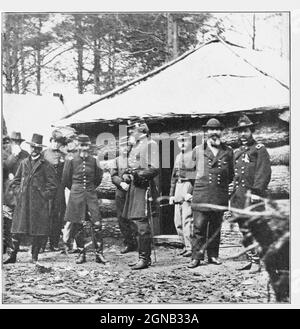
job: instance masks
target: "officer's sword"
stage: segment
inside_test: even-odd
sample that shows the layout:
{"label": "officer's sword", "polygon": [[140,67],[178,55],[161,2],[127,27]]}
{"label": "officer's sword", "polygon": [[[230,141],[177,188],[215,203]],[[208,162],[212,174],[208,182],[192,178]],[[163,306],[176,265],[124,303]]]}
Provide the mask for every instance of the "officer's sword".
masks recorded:
{"label": "officer's sword", "polygon": [[147,193],[147,198],[150,214],[150,219],[151,237],[151,243],[154,255],[154,259],[156,263],[157,261],[155,246],[153,239],[153,234],[154,228],[153,221],[153,217],[151,203],[153,200],[150,190],[152,188],[149,186],[146,193]]}

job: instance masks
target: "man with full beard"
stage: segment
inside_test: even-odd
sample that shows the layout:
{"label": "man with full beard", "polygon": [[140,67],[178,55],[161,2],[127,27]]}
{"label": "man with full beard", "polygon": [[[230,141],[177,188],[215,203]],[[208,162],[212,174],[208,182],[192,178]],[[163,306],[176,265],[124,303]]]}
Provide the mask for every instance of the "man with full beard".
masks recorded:
{"label": "man with full beard", "polygon": [[[231,202],[231,207],[242,209],[260,201],[260,197],[265,197],[267,188],[271,177],[271,172],[270,157],[264,145],[255,141],[253,137],[254,128],[254,124],[246,115],[242,115],[238,121],[238,125],[234,128],[238,133],[240,147],[234,152],[234,166],[235,174],[233,184],[229,187],[232,193]],[[260,272],[260,258],[256,251],[252,250],[246,253],[250,262],[238,270],[250,270],[251,273]],[[270,239],[271,235],[269,226],[265,222],[257,221],[252,224],[251,230],[259,231],[263,241],[267,246],[271,243]],[[254,242],[249,233],[249,226],[244,218],[239,218],[238,222],[244,236],[243,243],[245,248]],[[248,190],[252,193],[250,203],[246,205],[246,196]],[[263,211],[265,207],[256,207],[254,211]]]}
{"label": "man with full beard", "polygon": [[207,249],[208,263],[219,265],[222,263],[218,260],[223,211],[215,210],[198,205],[201,203],[208,203],[213,205],[228,206],[228,184],[232,181],[233,173],[233,153],[232,149],[221,142],[223,127],[218,119],[211,118],[203,128],[205,129],[207,140],[204,144],[203,150],[203,144],[195,147],[193,156],[196,163],[196,178],[193,191],[192,207],[193,211],[193,225],[192,248],[192,260],[188,267],[194,268],[200,265],[204,265],[204,259],[205,251]]}
{"label": "man with full beard", "polygon": [[20,164],[12,183],[12,187],[17,195],[17,203],[13,215],[12,226],[11,230],[12,236],[12,250],[10,255],[2,264],[15,263],[21,240],[26,235],[32,237],[32,262],[35,263],[38,261],[38,255],[42,244],[46,236],[49,235],[50,229],[49,204],[55,195],[57,187],[57,180],[54,168],[42,155],[42,148],[45,146],[42,144],[43,136],[38,134],[33,134],[31,142],[27,142],[30,146],[31,151],[30,156],[24,159]]}

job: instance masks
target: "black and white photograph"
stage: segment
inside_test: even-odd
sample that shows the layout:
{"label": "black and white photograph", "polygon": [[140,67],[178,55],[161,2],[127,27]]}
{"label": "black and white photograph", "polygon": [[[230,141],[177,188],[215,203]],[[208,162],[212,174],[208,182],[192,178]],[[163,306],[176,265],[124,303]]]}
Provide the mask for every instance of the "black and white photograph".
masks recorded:
{"label": "black and white photograph", "polygon": [[2,148],[1,152],[2,170],[2,305],[155,305],[159,307],[165,305],[283,305],[291,303],[290,192],[291,18],[290,11],[98,11],[26,12],[2,12],[2,67]]}

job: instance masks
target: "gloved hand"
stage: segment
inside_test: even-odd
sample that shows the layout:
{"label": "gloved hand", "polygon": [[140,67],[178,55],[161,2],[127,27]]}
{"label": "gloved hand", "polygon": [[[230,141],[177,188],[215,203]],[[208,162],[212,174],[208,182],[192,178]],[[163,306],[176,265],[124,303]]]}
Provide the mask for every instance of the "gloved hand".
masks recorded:
{"label": "gloved hand", "polygon": [[228,193],[230,196],[233,192],[234,186],[233,182],[229,184],[228,187]]}
{"label": "gloved hand", "polygon": [[8,180],[13,180],[14,178],[14,174],[13,173],[9,173],[8,178],[10,179]]}
{"label": "gloved hand", "polygon": [[11,148],[12,149],[12,153],[15,157],[16,156],[21,152],[21,149],[19,145],[15,144],[13,144]]}
{"label": "gloved hand", "polygon": [[130,185],[125,182],[121,182],[120,184],[121,188],[125,191],[128,191],[129,187],[129,186]]}
{"label": "gloved hand", "polygon": [[184,198],[184,199],[186,202],[190,202],[191,201],[193,196],[189,193],[187,193]]}
{"label": "gloved hand", "polygon": [[133,176],[130,174],[123,174],[122,178],[123,178],[124,181],[128,184],[133,180]]}
{"label": "gloved hand", "polygon": [[174,204],[175,200],[175,197],[174,196],[170,196],[169,201],[170,206],[171,205]]}

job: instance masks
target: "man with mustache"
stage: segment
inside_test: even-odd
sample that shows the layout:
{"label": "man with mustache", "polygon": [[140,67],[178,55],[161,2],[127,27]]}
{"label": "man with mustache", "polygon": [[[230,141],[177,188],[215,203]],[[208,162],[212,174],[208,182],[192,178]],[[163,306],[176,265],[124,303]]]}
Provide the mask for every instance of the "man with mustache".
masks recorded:
{"label": "man with mustache", "polygon": [[[55,129],[52,133],[50,140],[51,145],[43,153],[44,157],[47,161],[51,163],[55,170],[57,177],[58,182],[58,186],[55,197],[51,205],[51,230],[49,238],[50,251],[59,251],[59,242],[63,225],[63,222],[66,206],[64,190],[64,186],[62,184],[62,174],[65,160],[65,156],[63,150],[66,144],[66,139],[58,129]],[[45,250],[48,238],[48,236],[43,243],[42,250]]]}
{"label": "man with mustache", "polygon": [[192,225],[193,219],[192,214],[191,203],[195,173],[195,163],[192,158],[192,135],[182,131],[177,137],[177,141],[180,152],[176,157],[171,178],[170,194],[169,204],[175,204],[174,211],[174,222],[177,233],[181,240],[184,246],[183,250],[179,253],[184,257],[191,257],[192,253],[191,237],[192,233]]}
{"label": "man with mustache", "polygon": [[[11,185],[13,179],[22,160],[23,160],[29,156],[29,153],[21,148],[21,145],[24,140],[21,136],[21,133],[13,131],[10,137],[3,138],[3,186],[4,196],[3,203],[10,208],[13,212],[16,205],[16,196]],[[8,240],[11,240],[10,234],[11,226],[11,221],[4,221],[4,236],[8,237]],[[3,250],[6,253],[7,248],[5,243]]]}
{"label": "man with mustache", "polygon": [[70,222],[70,232],[68,236],[68,241],[64,241],[68,247],[70,241],[75,238],[77,246],[80,252],[76,263],[79,264],[86,262],[86,255],[84,247],[84,227],[87,214],[90,215],[90,219],[93,225],[94,233],[92,237],[96,252],[95,262],[100,263],[106,263],[103,253],[102,225],[96,189],[101,182],[103,173],[101,169],[97,166],[96,159],[90,153],[90,148],[91,142],[89,136],[82,134],[77,137],[78,143],[78,154],[75,154],[74,158],[66,161],[64,167],[62,180],[64,185],[70,190],[70,194],[65,215],[65,221]]}
{"label": "man with mustache", "polygon": [[147,268],[151,265],[151,226],[150,224],[153,206],[153,202],[150,202],[149,194],[151,194],[151,199],[155,200],[156,186],[155,180],[159,172],[159,151],[158,144],[151,138],[149,129],[143,118],[139,121],[134,123],[130,132],[129,139],[133,144],[128,156],[128,163],[127,170],[123,173],[122,178],[129,186],[126,196],[125,202],[122,214],[123,218],[133,221],[136,227],[138,244],[138,260],[128,265],[134,270],[139,270]]}
{"label": "man with mustache", "polygon": [[[254,124],[245,114],[239,118],[237,126],[232,130],[237,130],[239,139],[240,147],[234,152],[234,169],[235,173],[233,183],[230,187],[231,195],[231,207],[242,209],[255,203],[260,199],[256,196],[265,197],[268,184],[269,184],[271,176],[271,172],[270,157],[264,145],[255,141],[253,137],[254,128]],[[245,266],[238,270],[250,270],[251,273],[260,272],[260,261],[258,253],[255,251],[249,251],[247,254],[249,261]],[[245,247],[246,247],[253,243],[253,239],[249,234],[249,228],[245,218],[240,218],[238,222],[244,236],[243,243]],[[253,228],[260,231],[264,236],[263,240],[268,246],[268,240],[271,235],[270,230],[267,224],[263,222],[259,222],[258,226]],[[249,189],[252,194],[250,204],[246,204],[246,194]],[[262,207],[253,209],[256,211],[264,210]]]}
{"label": "man with mustache", "polygon": [[31,153],[29,157],[23,160],[18,168],[12,184],[17,196],[17,202],[13,216],[11,234],[12,232],[12,242],[13,246],[12,251],[8,258],[4,262],[4,264],[15,263],[21,240],[24,235],[28,235],[32,237],[32,262],[36,263],[38,259],[38,255],[42,244],[46,236],[49,235],[50,229],[49,204],[54,197],[57,187],[57,181],[54,169],[50,163],[44,159],[41,153],[44,146],[42,144],[43,136],[38,134],[34,134],[30,143],[29,141]]}
{"label": "man with mustache", "polygon": [[127,136],[119,138],[119,155],[114,161],[113,165],[111,169],[111,178],[112,182],[116,187],[115,197],[116,207],[117,216],[120,230],[124,238],[124,248],[120,252],[123,254],[133,251],[136,251],[137,247],[137,241],[136,237],[137,233],[135,224],[131,219],[125,218],[122,215],[123,209],[125,204],[126,196],[127,192],[129,188],[129,184],[124,181],[123,176],[127,168],[128,164],[128,154],[130,151],[132,146],[129,142]]}
{"label": "man with mustache", "polygon": [[196,177],[193,192],[192,206],[193,212],[192,260],[188,267],[194,268],[200,265],[204,265],[205,250],[207,249],[208,263],[219,265],[222,263],[218,260],[223,211],[214,210],[198,205],[201,203],[208,203],[213,205],[228,206],[228,184],[232,181],[233,173],[233,150],[221,142],[223,127],[218,119],[211,118],[204,127],[207,138],[205,143],[194,148],[194,159],[196,162]]}

